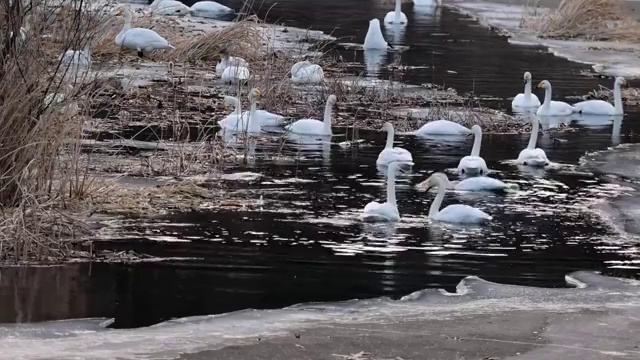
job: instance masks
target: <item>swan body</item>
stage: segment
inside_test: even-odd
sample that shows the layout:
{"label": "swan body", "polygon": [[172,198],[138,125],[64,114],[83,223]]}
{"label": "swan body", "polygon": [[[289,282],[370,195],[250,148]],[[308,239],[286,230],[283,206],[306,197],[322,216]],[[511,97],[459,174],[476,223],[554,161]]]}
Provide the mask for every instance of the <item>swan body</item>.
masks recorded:
{"label": "swan body", "polygon": [[539,129],[539,121],[536,117],[532,117],[532,128],[529,141],[527,148],[523,149],[519,154],[517,160],[517,164],[529,166],[534,167],[543,167],[549,164],[550,162],[547,157],[545,152],[541,149],[536,147],[537,140]]}
{"label": "swan body", "polygon": [[64,53],[60,55],[59,59],[62,65],[66,68],[68,67],[76,70],[79,69],[90,69],[92,62],[92,51],[90,42],[88,42],[83,50],[69,50]]}
{"label": "swan body", "polygon": [[309,61],[301,61],[293,65],[291,69],[291,78],[294,83],[319,83],[324,81],[324,76],[322,68],[319,65],[310,63]]}
{"label": "swan body", "polygon": [[384,19],[384,23],[390,25],[406,25],[408,22],[407,16],[401,11],[401,0],[395,0],[395,7],[394,11],[388,12]]}
{"label": "swan body", "polygon": [[289,132],[302,135],[310,135],[331,136],[332,134],[331,125],[332,109],[337,101],[336,95],[330,95],[327,100],[324,115],[324,121],[313,119],[300,119],[291,124],[288,125],[284,128]]}
{"label": "swan body", "polygon": [[[234,111],[223,119],[218,122],[218,124],[222,129],[223,132],[228,133],[239,133],[243,132],[252,133],[258,133],[262,131],[259,124],[251,115],[251,111],[247,117],[242,113],[239,99],[227,95],[224,100],[225,106],[235,106]],[[255,111],[255,102],[259,94],[258,89],[252,89],[250,93],[250,99],[252,102],[252,112]]]}
{"label": "swan body", "polygon": [[219,16],[225,14],[234,12],[234,10],[228,7],[213,1],[199,1],[191,6],[190,11],[193,16],[202,17],[214,17]]}
{"label": "swan body", "polygon": [[[516,184],[508,184],[496,179],[484,176],[467,178],[458,182],[452,182],[445,176],[443,179],[446,189],[451,189],[459,191],[507,191],[519,188]],[[423,189],[428,187],[428,180],[426,180],[421,183],[417,184],[415,188]]]}
{"label": "swan body", "polygon": [[441,6],[442,4],[442,0],[413,0],[414,5],[418,6],[433,7]]}
{"label": "swan body", "polygon": [[250,118],[251,124],[258,124],[258,126],[272,127],[281,125],[285,119],[283,116],[276,114],[263,110],[257,110],[257,99],[262,95],[259,90],[253,88],[249,93],[249,98],[251,107],[250,111],[246,111],[242,113],[243,118]]}
{"label": "swan body", "polygon": [[124,14],[125,22],[124,26],[120,33],[116,36],[115,41],[116,45],[126,48],[138,51],[138,56],[143,57],[144,53],[160,49],[174,49],[174,47],[164,38],[152,30],[144,28],[131,28],[132,14],[131,10],[127,7],[122,7],[118,10],[117,15],[121,15]]}
{"label": "swan body", "polygon": [[573,113],[575,109],[574,107],[565,102],[551,100],[552,94],[552,88],[550,82],[546,80],[541,81],[536,87],[545,89],[545,95],[543,104],[538,109],[536,114],[540,116],[564,116],[569,115]]}
{"label": "swan body", "polygon": [[523,77],[524,79],[524,93],[520,93],[516,95],[512,102],[512,108],[536,108],[541,105],[540,101],[537,95],[531,93],[532,83],[532,77],[530,72],[525,72]]}
{"label": "swan body", "polygon": [[575,112],[587,115],[623,115],[623,110],[621,94],[621,86],[626,84],[626,80],[622,77],[616,77],[614,84],[614,105],[602,100],[590,100],[579,102],[573,105]]}
{"label": "swan body", "polygon": [[377,158],[376,165],[381,166],[386,166],[393,162],[413,162],[412,156],[410,152],[403,148],[399,147],[393,147],[394,137],[394,130],[392,124],[387,121],[383,126],[381,131],[387,131],[387,136],[386,145]]}
{"label": "swan body", "polygon": [[155,0],[150,6],[147,13],[155,15],[171,15],[182,16],[186,15],[191,12],[191,8],[178,1],[172,0]]}
{"label": "swan body", "polygon": [[236,84],[236,83],[248,80],[250,76],[250,72],[247,67],[239,66],[228,66],[223,72],[221,78],[224,83],[229,83]]}
{"label": "swan body", "polygon": [[451,121],[445,120],[437,120],[429,122],[421,127],[416,131],[415,130],[415,135],[423,136],[430,135],[469,135],[471,132],[471,130],[461,125]]}
{"label": "swan body", "polygon": [[228,67],[233,66],[249,68],[248,62],[240,57],[232,57],[227,54],[223,54],[221,60],[216,66],[216,74],[223,74]]}
{"label": "swan body", "polygon": [[478,209],[467,205],[459,204],[453,204],[441,209],[440,208],[445,195],[447,184],[444,180],[449,178],[443,173],[434,173],[425,181],[427,189],[433,186],[437,187],[437,194],[430,207],[428,217],[434,220],[443,222],[463,224],[473,224],[484,223],[492,220],[493,217]]}
{"label": "swan body", "polygon": [[489,172],[485,160],[479,156],[480,152],[482,137],[482,131],[479,125],[472,125],[471,131],[474,136],[474,141],[472,150],[470,155],[462,158],[459,163],[457,169],[461,175],[471,175],[469,176],[485,175]]}
{"label": "swan body", "polygon": [[369,25],[369,26],[364,42],[363,46],[364,50],[372,50],[376,49],[381,50],[385,50],[389,47],[382,34],[379,19],[371,19]]}
{"label": "swan body", "polygon": [[[397,207],[395,189],[395,176],[401,162],[393,162],[389,164],[387,171],[387,200],[383,203],[379,203],[375,201],[368,203],[364,208],[361,218],[364,221],[381,221],[394,222],[400,220],[400,215]],[[413,165],[413,162],[408,164]]]}

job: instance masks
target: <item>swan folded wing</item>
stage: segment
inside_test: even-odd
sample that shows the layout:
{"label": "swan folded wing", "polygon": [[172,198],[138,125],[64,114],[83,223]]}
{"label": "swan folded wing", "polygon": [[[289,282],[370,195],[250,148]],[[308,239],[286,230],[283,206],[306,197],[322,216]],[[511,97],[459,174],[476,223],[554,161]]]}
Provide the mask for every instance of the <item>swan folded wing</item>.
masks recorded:
{"label": "swan folded wing", "polygon": [[381,165],[382,164],[387,164],[396,161],[409,162],[413,161],[411,153],[405,149],[397,147],[392,148],[385,148],[379,155],[377,160],[377,164]]}
{"label": "swan folded wing", "polygon": [[579,102],[573,105],[575,111],[583,114],[602,115],[611,115],[615,114],[615,110],[614,106],[607,102],[602,100],[589,100],[585,101]]}
{"label": "swan folded wing", "polygon": [[520,93],[513,99],[512,103],[512,107],[539,107],[541,104],[539,99],[535,94],[531,94],[529,101],[526,100],[525,95],[526,94]]}
{"label": "swan folded wing", "polygon": [[525,165],[534,166],[545,166],[549,164],[549,161],[544,150],[539,148],[534,149],[523,149],[518,156],[517,163]]}
{"label": "swan folded wing", "polygon": [[458,171],[464,170],[465,173],[472,174],[477,174],[489,172],[486,163],[483,158],[476,156],[464,156],[460,161],[458,167]]}
{"label": "swan folded wing", "polygon": [[436,216],[435,219],[439,221],[455,223],[480,223],[492,220],[491,216],[476,208],[467,205],[459,204],[454,204],[448,206],[440,211]]}
{"label": "swan folded wing", "polygon": [[152,30],[143,28],[134,28],[127,31],[123,34],[120,43],[117,45],[138,49],[158,49],[173,48],[167,40]]}
{"label": "swan folded wing", "polygon": [[232,12],[233,9],[213,1],[201,1],[196,3],[191,6],[191,11],[197,13],[221,13]]}
{"label": "swan folded wing", "polygon": [[454,122],[446,120],[435,120],[437,121],[432,121],[424,125],[416,131],[416,135],[466,135],[471,133],[470,129],[463,126]]}
{"label": "swan folded wing", "polygon": [[508,185],[501,181],[493,178],[487,177],[473,177],[460,181],[455,187],[456,190],[470,191],[487,190],[500,190],[504,189],[508,187]]}
{"label": "swan folded wing", "polygon": [[366,205],[361,216],[361,219],[367,221],[396,221],[400,219],[399,213],[396,207],[388,203],[380,203],[373,201]]}
{"label": "swan folded wing", "polygon": [[285,128],[286,130],[294,133],[303,134],[308,134],[313,135],[324,134],[324,124],[322,121],[314,119],[300,119],[291,124],[287,125]]}
{"label": "swan folded wing", "polygon": [[298,67],[294,73],[292,69],[292,81],[299,83],[309,82],[311,83],[320,82],[324,80],[324,76],[322,68],[318,65],[315,64],[305,65]]}

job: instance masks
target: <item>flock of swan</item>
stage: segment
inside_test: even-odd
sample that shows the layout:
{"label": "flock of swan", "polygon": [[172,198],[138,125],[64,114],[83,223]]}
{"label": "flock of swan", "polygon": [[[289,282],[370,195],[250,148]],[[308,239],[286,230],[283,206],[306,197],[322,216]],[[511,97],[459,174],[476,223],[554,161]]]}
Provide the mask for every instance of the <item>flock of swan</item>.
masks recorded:
{"label": "flock of swan", "polygon": [[[457,223],[485,223],[493,218],[479,209],[464,204],[454,204],[440,209],[447,189],[470,191],[511,191],[515,186],[487,176],[490,172],[485,161],[480,155],[482,131],[479,125],[473,125],[470,129],[459,124],[445,120],[435,120],[427,123],[412,133],[418,136],[474,136],[474,143],[470,154],[460,159],[457,169],[458,174],[465,179],[452,183],[444,173],[435,173],[416,187],[424,189],[437,187],[437,195],[431,205],[428,216],[437,221]],[[251,110],[243,112],[238,98],[230,96],[224,98],[224,105],[234,107],[233,112],[218,122],[224,133],[258,133],[263,131],[263,127],[283,127],[287,134],[302,136],[329,137],[333,136],[331,127],[332,109],[337,100],[335,95],[328,96],[323,119],[299,119],[285,126],[285,116],[257,109],[257,102],[262,93],[253,87],[248,94]],[[532,93],[532,75],[528,72],[524,72],[524,93],[517,94],[511,103],[515,111],[532,112],[539,116],[564,116],[576,113],[587,115],[622,115],[621,86],[626,85],[625,78],[617,77],[614,83],[614,104],[599,100],[582,101],[571,105],[565,102],[552,101],[552,85],[547,79],[538,84],[537,88],[544,89],[545,95],[542,104],[536,95]],[[381,130],[387,132],[387,143],[375,162],[378,167],[386,167],[387,185],[387,199],[385,203],[371,202],[365,206],[362,215],[363,221],[400,221],[395,192],[395,175],[403,165],[413,166],[413,158],[408,150],[394,146],[394,130],[391,123],[385,123]],[[169,42],[151,29],[141,28],[131,28],[132,12],[128,6],[121,6],[116,15],[124,15],[125,23],[122,30],[115,38],[116,45],[136,51],[140,57],[152,50],[174,48]],[[178,15],[201,11],[216,13],[229,11],[210,1],[199,2],[190,8],[175,0],[155,0],[148,11],[153,14]],[[234,57],[224,52],[215,69],[224,82],[233,83],[250,79],[249,62],[239,57]],[[534,167],[544,167],[550,164],[544,150],[536,147],[539,128],[539,118],[532,116],[532,129],[527,147],[520,152],[516,161],[519,165]],[[305,60],[298,62],[291,67],[291,80],[295,83],[317,83],[325,81],[322,67]],[[364,43],[364,49],[386,49],[388,45],[382,36],[379,19],[371,19]],[[91,47],[88,43],[84,50],[70,50],[60,56],[63,62],[85,68],[91,66]],[[400,9],[401,0],[396,0],[395,10],[385,15],[384,24],[390,26],[403,26],[407,24],[407,17]],[[441,0],[413,0],[419,6],[441,6]]]}

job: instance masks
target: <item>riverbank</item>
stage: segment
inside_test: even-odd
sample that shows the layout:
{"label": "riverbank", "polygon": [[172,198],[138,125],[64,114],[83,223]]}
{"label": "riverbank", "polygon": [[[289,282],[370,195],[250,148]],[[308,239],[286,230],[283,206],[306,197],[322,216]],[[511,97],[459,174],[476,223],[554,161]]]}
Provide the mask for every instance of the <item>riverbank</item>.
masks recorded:
{"label": "riverbank", "polygon": [[[485,1],[473,0],[469,1],[453,0],[446,4],[476,18],[485,25],[496,28],[509,37],[509,41],[516,45],[542,45],[555,55],[572,61],[591,65],[595,72],[605,75],[633,78],[640,76],[640,68],[637,64],[637,59],[640,52],[640,44],[614,40],[608,41],[564,40],[539,38],[538,34],[527,31],[520,27],[523,18],[534,11],[539,14],[549,8],[558,7],[559,1],[552,0],[541,2],[537,8],[528,7],[529,2],[522,0],[516,2],[496,1]],[[638,13],[632,10],[638,7],[637,2],[628,1],[629,13],[637,19]]]}

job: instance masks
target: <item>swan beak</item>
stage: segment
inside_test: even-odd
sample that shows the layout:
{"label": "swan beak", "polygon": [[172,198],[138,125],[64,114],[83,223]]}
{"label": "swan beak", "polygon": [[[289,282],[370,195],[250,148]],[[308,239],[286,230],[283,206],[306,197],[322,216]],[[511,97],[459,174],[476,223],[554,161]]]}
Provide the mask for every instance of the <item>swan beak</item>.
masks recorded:
{"label": "swan beak", "polygon": [[537,84],[536,88],[540,89],[541,87],[542,89],[542,83],[538,83],[540,84]]}
{"label": "swan beak", "polygon": [[524,79],[523,84],[526,85],[528,81],[526,79],[525,81]]}

